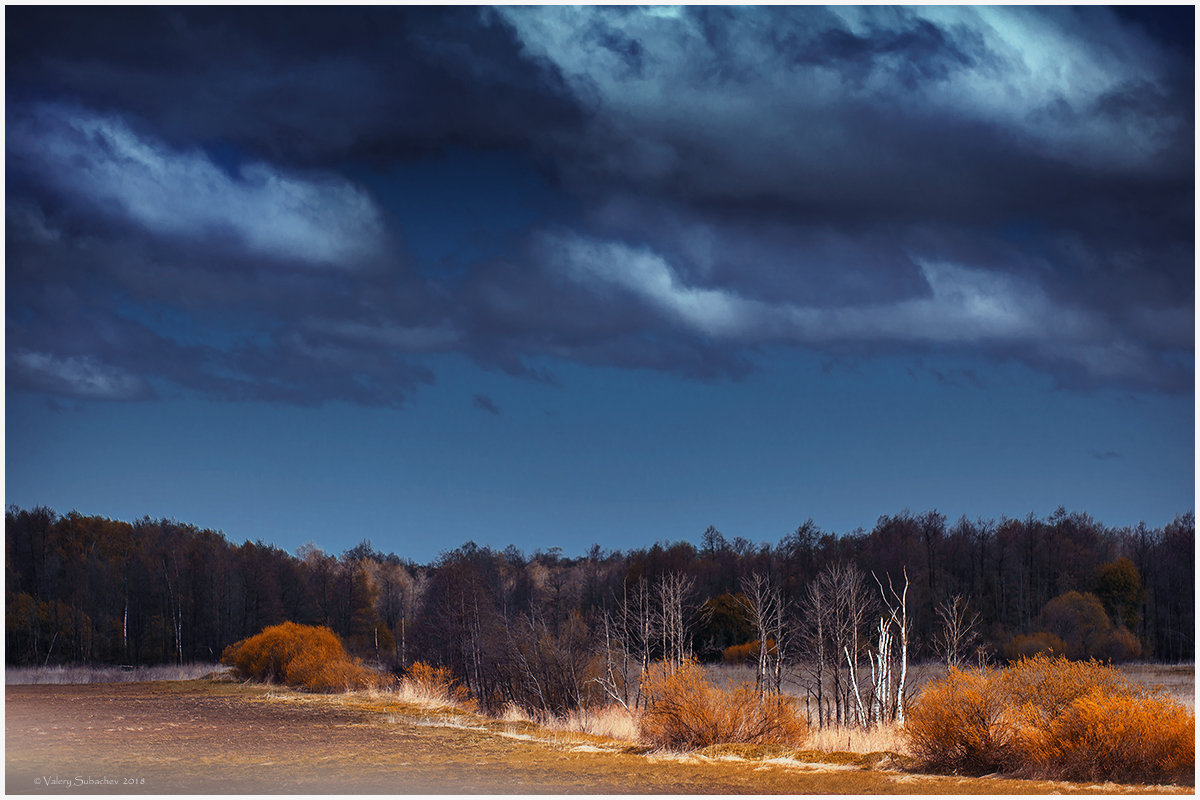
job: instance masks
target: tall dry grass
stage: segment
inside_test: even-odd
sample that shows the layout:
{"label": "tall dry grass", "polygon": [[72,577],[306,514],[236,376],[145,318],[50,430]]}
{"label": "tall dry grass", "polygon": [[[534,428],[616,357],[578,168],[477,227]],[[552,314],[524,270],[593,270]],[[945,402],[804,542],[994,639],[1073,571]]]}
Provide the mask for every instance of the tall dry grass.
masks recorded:
{"label": "tall dry grass", "polygon": [[475,712],[479,709],[466,688],[457,683],[448,668],[434,666],[418,661],[409,667],[395,688],[395,697],[401,701],[432,708],[453,708],[464,711]]}
{"label": "tall dry grass", "polygon": [[552,731],[579,733],[614,740],[632,742],[639,742],[638,712],[618,705],[575,709],[566,714],[556,715],[530,711],[510,703],[502,711],[499,717],[501,721],[513,723],[531,723]]}
{"label": "tall dry grass", "polygon": [[854,753],[859,754],[884,753],[909,754],[906,739],[902,728],[894,724],[883,724],[868,727],[848,726],[831,726],[811,729],[808,739],[804,746],[807,750],[830,753]]}

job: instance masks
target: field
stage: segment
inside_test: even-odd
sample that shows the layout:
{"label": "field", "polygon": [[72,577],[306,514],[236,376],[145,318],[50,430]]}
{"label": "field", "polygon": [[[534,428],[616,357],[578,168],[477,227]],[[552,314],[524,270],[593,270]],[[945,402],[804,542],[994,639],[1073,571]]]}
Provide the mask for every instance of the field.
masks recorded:
{"label": "field", "polygon": [[80,792],[135,793],[677,793],[700,794],[767,793],[939,793],[960,794],[1192,792],[1191,787],[1153,787],[921,775],[905,771],[903,758],[882,753],[864,754],[805,752],[792,754],[719,747],[689,755],[650,752],[628,742],[546,729],[528,722],[490,720],[448,709],[439,710],[401,702],[389,694],[317,695],[229,681],[189,680],[145,683],[29,684],[6,686],[6,792],[19,794]]}
{"label": "field", "polygon": [[10,685],[17,684],[77,684],[191,680],[226,672],[228,668],[218,664],[195,664],[128,667],[112,666],[60,665],[42,667],[7,667],[5,671],[5,683]]}

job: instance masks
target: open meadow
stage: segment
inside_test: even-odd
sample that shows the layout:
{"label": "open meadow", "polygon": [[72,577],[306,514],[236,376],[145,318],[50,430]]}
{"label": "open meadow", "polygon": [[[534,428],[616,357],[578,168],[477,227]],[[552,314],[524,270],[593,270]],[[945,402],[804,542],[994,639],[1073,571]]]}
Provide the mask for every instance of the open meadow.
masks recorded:
{"label": "open meadow", "polygon": [[113,793],[678,793],[701,794],[766,793],[1007,794],[1030,793],[1191,793],[1191,787],[1143,786],[927,775],[914,772],[905,756],[889,752],[855,753],[739,746],[713,747],[685,755],[656,751],[632,742],[548,728],[527,721],[490,719],[456,709],[408,702],[395,693],[313,694],[226,679],[121,683],[7,685],[6,690],[6,792],[10,794]]}

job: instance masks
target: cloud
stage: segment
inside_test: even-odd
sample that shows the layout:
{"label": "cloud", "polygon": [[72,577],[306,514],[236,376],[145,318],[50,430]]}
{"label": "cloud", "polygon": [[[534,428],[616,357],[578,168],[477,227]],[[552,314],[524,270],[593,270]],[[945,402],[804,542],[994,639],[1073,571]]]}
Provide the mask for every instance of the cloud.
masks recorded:
{"label": "cloud", "polygon": [[43,185],[52,185],[61,193],[118,214],[155,233],[196,238],[228,235],[256,254],[316,265],[351,266],[380,254],[386,238],[379,212],[369,197],[343,179],[329,175],[301,175],[282,171],[262,163],[248,163],[229,175],[198,150],[176,151],[149,137],[140,136],[118,117],[51,105],[39,105],[24,113],[19,108],[8,128],[8,151],[21,169],[35,174]]}
{"label": "cloud", "polygon": [[546,258],[573,280],[602,288],[615,287],[647,302],[661,312],[702,334],[721,337],[735,337],[747,332],[755,317],[763,315],[765,310],[761,305],[719,290],[686,286],[661,256],[645,248],[635,247],[619,242],[600,242],[569,235],[560,237],[546,236],[541,243]]}
{"label": "cloud", "polygon": [[570,7],[543,9],[504,8],[528,56],[553,63],[590,116],[583,133],[560,152],[561,170],[589,203],[584,220],[538,236],[539,258],[608,305],[631,304],[660,318],[649,330],[689,331],[703,342],[790,343],[816,349],[945,351],[1018,359],[1078,387],[1126,382],[1149,389],[1189,390],[1193,279],[1191,52],[1151,38],[1107,9],[951,8],[687,9],[668,17],[631,8]]}
{"label": "cloud", "polygon": [[847,169],[859,160],[873,167],[886,166],[892,154],[861,149],[858,145],[878,134],[858,126],[869,117],[885,118],[899,135],[948,123],[981,133],[998,128],[1020,148],[1050,157],[1109,167],[1149,164],[1190,128],[1186,117],[1107,114],[1105,103],[1131,91],[1155,99],[1167,93],[1169,62],[1148,38],[1122,25],[1106,10],[949,7],[861,7],[762,9],[709,7],[670,18],[633,8],[563,6],[552,8],[506,7],[499,12],[514,26],[528,55],[553,63],[596,121],[589,132],[602,169],[642,180],[687,179],[689,191],[731,187],[720,179],[733,174],[752,176],[744,189],[787,192],[787,184],[804,173],[810,161]]}
{"label": "cloud", "polygon": [[86,399],[111,400],[127,400],[144,399],[154,394],[146,381],[119,368],[102,363],[91,357],[59,357],[52,354],[26,351],[11,353],[8,361],[9,383],[23,386],[58,395]]}
{"label": "cloud", "polygon": [[482,410],[494,415],[500,415],[501,411],[492,398],[485,394],[474,394],[472,404],[474,408]]}
{"label": "cloud", "polygon": [[73,396],[133,397],[174,388],[213,397],[398,405],[432,381],[438,354],[460,352],[488,369],[553,384],[559,362],[660,370],[703,379],[740,378],[774,347],[799,348],[827,358],[902,353],[916,361],[950,354],[962,370],[930,368],[939,380],[974,386],[997,361],[1019,360],[1076,389],[1115,385],[1155,391],[1192,391],[1194,355],[1194,57],[1189,24],[1140,24],[1136,12],[1099,8],[583,7],[291,9],[205,8],[82,8],[66,23],[52,10],[16,6],[7,65],[6,327],[12,387]]}
{"label": "cloud", "polygon": [[313,405],[336,401],[396,407],[435,379],[429,367],[418,363],[421,356],[454,348],[457,338],[442,302],[401,271],[281,268],[247,250],[202,237],[162,236],[124,218],[97,220],[86,210],[30,200],[8,207],[6,326],[9,388],[77,397],[135,398],[183,392],[216,399],[261,400]]}
{"label": "cloud", "polygon": [[304,326],[308,331],[329,336],[352,346],[359,345],[378,346],[409,353],[446,351],[455,349],[463,343],[464,334],[447,322],[434,325],[416,325],[406,326],[387,321],[372,324],[359,320],[311,319],[305,321]]}
{"label": "cloud", "polygon": [[925,286],[917,293],[883,302],[818,306],[747,299],[730,290],[689,285],[661,254],[620,242],[589,240],[562,233],[543,237],[540,250],[548,268],[609,297],[615,290],[647,305],[668,327],[683,328],[709,339],[758,344],[788,344],[822,348],[846,345],[880,344],[919,352],[927,347],[1017,357],[1035,366],[1067,370],[1090,382],[1124,380],[1161,388],[1184,377],[1155,363],[1151,350],[1126,338],[1109,322],[1095,312],[1054,301],[1036,283],[1011,273],[993,272],[957,264],[917,260]]}
{"label": "cloud", "polygon": [[45,9],[26,7],[7,19],[24,34],[8,51],[6,66],[13,97],[65,96],[83,108],[118,108],[160,134],[170,145],[225,144],[260,161],[278,165],[334,168],[355,160],[384,165],[449,146],[522,146],[546,132],[571,123],[578,113],[553,72],[520,57],[510,28],[496,22],[488,9],[381,6],[354,9],[311,6],[289,10],[247,7],[214,8],[79,8],[68,23]]}

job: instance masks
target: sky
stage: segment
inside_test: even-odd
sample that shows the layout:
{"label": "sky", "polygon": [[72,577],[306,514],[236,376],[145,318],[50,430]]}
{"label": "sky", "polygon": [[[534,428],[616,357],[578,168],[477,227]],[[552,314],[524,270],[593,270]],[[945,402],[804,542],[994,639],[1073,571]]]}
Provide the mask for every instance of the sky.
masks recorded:
{"label": "sky", "polygon": [[870,530],[880,516],[937,509],[951,520],[1085,512],[1106,525],[1164,524],[1195,507],[1194,7],[369,7],[50,7],[5,7],[5,503],[126,519],[168,518],[294,551],[307,541],[337,554],[368,538],[377,550],[424,562],[466,542],[578,554],[699,538],[710,524],[732,537],[773,544],[810,518],[824,531]]}

